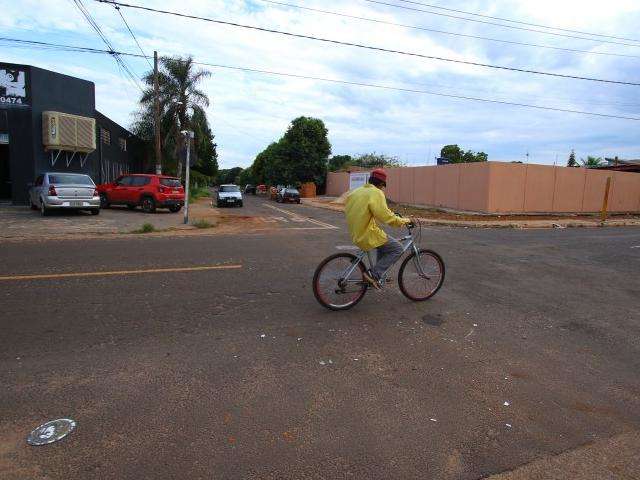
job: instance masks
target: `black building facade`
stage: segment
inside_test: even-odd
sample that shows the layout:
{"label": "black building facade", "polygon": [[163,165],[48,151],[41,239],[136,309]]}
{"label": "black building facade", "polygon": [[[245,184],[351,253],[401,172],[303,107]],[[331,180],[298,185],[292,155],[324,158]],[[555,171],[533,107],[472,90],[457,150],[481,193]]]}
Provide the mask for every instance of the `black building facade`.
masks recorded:
{"label": "black building facade", "polygon": [[[26,203],[28,187],[40,173],[51,171],[62,171],[89,174],[96,183],[108,182],[120,174],[137,172],[141,170],[140,141],[128,131],[95,110],[95,86],[92,82],[27,65],[0,63],[0,201],[11,201],[15,203]],[[66,140],[56,145],[55,139],[62,136]],[[87,141],[91,134],[96,142]],[[80,139],[81,133],[85,139],[83,143]]]}

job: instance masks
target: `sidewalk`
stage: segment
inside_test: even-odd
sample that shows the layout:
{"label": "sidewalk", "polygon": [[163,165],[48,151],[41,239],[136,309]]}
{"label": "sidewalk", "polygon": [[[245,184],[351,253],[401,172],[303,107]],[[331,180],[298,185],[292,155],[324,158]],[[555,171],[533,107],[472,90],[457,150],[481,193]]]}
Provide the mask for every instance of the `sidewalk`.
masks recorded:
{"label": "sidewalk", "polygon": [[[467,219],[439,218],[443,216],[456,217],[456,214],[444,212],[435,212],[430,216],[430,210],[410,206],[398,205],[402,210],[411,210],[411,215],[417,218],[426,225],[473,228],[556,228],[579,227],[622,226],[640,226],[640,216],[624,216],[624,218],[610,218],[602,223],[598,216],[583,216],[579,217],[540,215],[542,216],[528,215],[519,216],[506,214],[504,219],[499,219],[500,215],[487,215],[466,213],[458,215]],[[303,198],[302,203],[311,206],[340,212],[344,212],[344,205],[336,202],[334,197],[317,197],[315,198]]]}

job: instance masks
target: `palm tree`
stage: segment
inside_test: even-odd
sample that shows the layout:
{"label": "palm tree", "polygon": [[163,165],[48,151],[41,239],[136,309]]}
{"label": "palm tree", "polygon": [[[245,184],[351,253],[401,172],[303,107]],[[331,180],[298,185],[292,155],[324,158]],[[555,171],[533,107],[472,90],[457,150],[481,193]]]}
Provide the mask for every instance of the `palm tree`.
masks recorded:
{"label": "palm tree", "polygon": [[597,168],[603,165],[603,159],[600,157],[588,156],[586,162],[583,158],[580,161],[583,167],[590,168]]}
{"label": "palm tree", "polygon": [[[159,62],[158,80],[159,88],[159,100],[161,116],[161,127],[163,146],[167,146],[173,138],[174,155],[177,159],[183,142],[181,130],[193,129],[192,118],[194,111],[203,112],[203,109],[209,106],[209,98],[202,90],[198,89],[200,82],[212,74],[208,71],[195,68],[193,59],[190,55],[186,57],[160,57]],[[143,79],[148,86],[145,90],[140,101],[143,111],[152,112],[155,96],[153,88],[154,82],[153,72],[148,72]],[[176,175],[182,175],[182,161],[178,158]]]}

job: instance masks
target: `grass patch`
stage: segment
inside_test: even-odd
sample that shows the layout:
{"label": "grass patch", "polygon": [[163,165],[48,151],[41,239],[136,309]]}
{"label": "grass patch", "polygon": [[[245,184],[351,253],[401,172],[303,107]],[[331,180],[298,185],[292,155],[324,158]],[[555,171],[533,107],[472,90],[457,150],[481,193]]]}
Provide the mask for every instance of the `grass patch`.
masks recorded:
{"label": "grass patch", "polygon": [[191,187],[189,193],[189,199],[191,203],[199,198],[210,196],[210,192],[208,188],[204,187],[198,187],[200,188]]}
{"label": "grass patch", "polygon": [[131,232],[134,233],[141,234],[155,232],[156,230],[155,226],[153,224],[149,223],[144,223],[141,227],[140,229],[134,230]]}
{"label": "grass patch", "polygon": [[215,224],[211,223],[204,219],[199,219],[192,223],[192,225],[199,229],[206,229],[215,227]]}

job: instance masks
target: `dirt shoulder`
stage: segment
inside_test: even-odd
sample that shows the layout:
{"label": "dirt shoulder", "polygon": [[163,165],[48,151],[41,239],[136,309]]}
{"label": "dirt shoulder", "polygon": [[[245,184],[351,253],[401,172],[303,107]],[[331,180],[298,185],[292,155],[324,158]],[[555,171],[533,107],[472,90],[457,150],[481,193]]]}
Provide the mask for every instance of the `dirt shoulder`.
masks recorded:
{"label": "dirt shoulder", "polygon": [[[627,226],[640,225],[640,215],[628,214],[616,214],[610,215],[603,225],[598,215],[516,215],[512,214],[504,215],[485,214],[465,212],[455,212],[441,209],[400,204],[389,202],[389,207],[405,216],[410,216],[420,219],[424,224],[480,228],[554,228],[612,226]],[[317,197],[312,199],[303,199],[303,204],[343,212],[344,206],[339,200],[332,197]]]}

